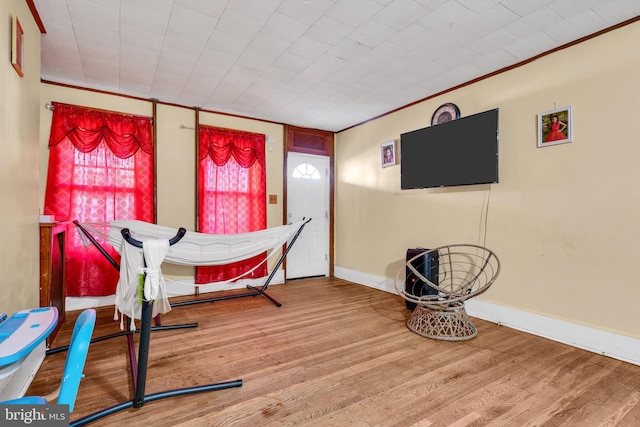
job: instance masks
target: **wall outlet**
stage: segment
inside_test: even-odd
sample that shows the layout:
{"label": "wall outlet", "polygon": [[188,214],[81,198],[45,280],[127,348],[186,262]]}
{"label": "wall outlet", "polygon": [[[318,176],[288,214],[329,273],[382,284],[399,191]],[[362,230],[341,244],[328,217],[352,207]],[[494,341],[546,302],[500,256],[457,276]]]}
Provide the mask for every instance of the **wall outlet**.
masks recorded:
{"label": "wall outlet", "polygon": [[277,204],[277,195],[269,195],[269,204]]}

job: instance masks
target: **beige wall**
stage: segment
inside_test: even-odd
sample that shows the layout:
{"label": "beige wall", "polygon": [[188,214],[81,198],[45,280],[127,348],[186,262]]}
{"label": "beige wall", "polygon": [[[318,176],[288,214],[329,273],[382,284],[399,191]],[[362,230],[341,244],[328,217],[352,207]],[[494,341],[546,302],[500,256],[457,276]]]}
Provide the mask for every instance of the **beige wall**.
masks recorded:
{"label": "beige wall", "polygon": [[[0,103],[0,192],[0,259],[1,283],[0,311],[10,314],[19,310],[39,306],[39,272],[38,183],[38,154],[38,141],[40,69],[40,32],[24,0],[5,0],[0,3],[0,59],[0,92],[2,99]],[[23,78],[19,77],[10,62],[11,52],[10,48],[11,18],[15,15],[20,20],[24,33]]]}
{"label": "beige wall", "polygon": [[[195,109],[157,103],[157,218],[159,224],[172,227],[184,227],[190,230],[195,230],[195,198],[196,186],[195,167],[196,149],[194,137],[195,117]],[[44,108],[45,103],[53,101],[102,109],[148,116],[152,116],[152,102],[70,88],[52,84],[43,84],[41,93],[40,184],[40,204],[43,205],[48,157],[48,140],[52,117],[52,113]],[[283,126],[276,124],[217,114],[200,112],[200,124],[243,130],[274,136],[273,151],[266,150],[267,172],[267,194],[278,194],[278,204],[267,205],[267,226],[272,227],[282,224],[283,148]],[[176,279],[193,277],[193,268],[165,265],[163,270],[167,276]]]}
{"label": "beige wall", "polygon": [[[529,64],[338,134],[336,138],[336,266],[370,275],[392,278],[403,265],[406,248],[419,246],[430,247],[451,243],[482,243],[486,232],[486,245],[495,251],[503,263],[501,275],[482,300],[640,339],[637,317],[640,310],[639,232],[640,208],[639,183],[640,133],[637,116],[640,111],[640,49],[640,21],[597,38],[544,57]],[[379,145],[408,131],[428,126],[432,112],[443,102],[456,102],[464,116],[499,107],[500,184],[400,191],[400,166],[381,169]],[[574,143],[536,148],[537,113],[570,105],[574,108]],[[483,214],[488,211],[486,229]]]}

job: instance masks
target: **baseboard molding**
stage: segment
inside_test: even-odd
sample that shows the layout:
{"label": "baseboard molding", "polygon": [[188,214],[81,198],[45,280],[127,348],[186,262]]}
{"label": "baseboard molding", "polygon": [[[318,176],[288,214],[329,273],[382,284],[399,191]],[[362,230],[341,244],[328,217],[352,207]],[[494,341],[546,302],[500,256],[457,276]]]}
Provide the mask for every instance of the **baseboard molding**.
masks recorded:
{"label": "baseboard molding", "polygon": [[[68,311],[83,310],[83,309],[114,305],[115,303],[115,295],[111,295],[100,297],[66,297],[65,302],[65,310]],[[243,279],[236,282],[230,283],[216,283],[205,285],[199,285],[199,296],[206,293],[237,289],[246,289],[247,285],[258,287],[262,287],[265,279]],[[173,280],[167,277],[166,280],[166,290],[169,297],[182,296],[196,296],[195,289],[194,278],[178,280]],[[272,279],[269,286],[280,284],[284,283],[284,271],[280,269],[276,273]]]}
{"label": "baseboard molding", "polygon": [[[598,329],[508,307],[476,299],[469,300],[465,303],[468,314],[471,316],[549,339],[636,365],[640,365],[640,354],[637,350],[640,346],[640,340]],[[334,276],[348,281],[392,293],[397,294],[393,279],[362,273],[337,266],[334,266]]]}

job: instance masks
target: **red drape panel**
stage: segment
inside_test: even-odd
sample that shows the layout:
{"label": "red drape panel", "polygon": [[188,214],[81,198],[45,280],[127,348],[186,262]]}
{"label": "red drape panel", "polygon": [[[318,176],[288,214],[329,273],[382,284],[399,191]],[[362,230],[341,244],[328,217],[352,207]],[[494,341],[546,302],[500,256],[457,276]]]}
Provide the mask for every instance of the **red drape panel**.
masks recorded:
{"label": "red drape panel", "polygon": [[[255,231],[266,228],[266,181],[265,158],[265,135],[220,128],[201,126],[199,130],[199,164],[198,189],[200,203],[199,222],[199,232],[215,234],[234,234]],[[196,267],[195,283],[201,284],[228,280],[244,274],[265,258],[266,253],[237,263],[219,266]],[[264,277],[269,273],[265,263],[244,278]]]}
{"label": "red drape panel", "polygon": [[[117,219],[137,219],[153,223],[153,164],[152,131],[150,118],[113,113],[57,103],[55,102],[49,144],[50,150],[44,213],[54,215],[57,221],[104,222]],[[66,243],[66,291],[68,296],[101,296],[114,294],[119,274],[95,247],[85,245],[77,228],[70,225]],[[98,238],[99,243],[119,262],[119,255],[103,240]]]}

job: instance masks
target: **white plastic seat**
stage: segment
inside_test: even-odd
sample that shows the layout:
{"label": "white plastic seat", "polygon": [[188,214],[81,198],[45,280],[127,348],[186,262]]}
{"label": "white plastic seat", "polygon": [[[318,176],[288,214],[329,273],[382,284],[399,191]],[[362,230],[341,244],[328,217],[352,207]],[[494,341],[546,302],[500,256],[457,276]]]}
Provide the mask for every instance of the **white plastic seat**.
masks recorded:
{"label": "white plastic seat", "polygon": [[73,412],[74,407],[81,379],[84,377],[83,371],[87,356],[92,335],[96,320],[96,311],[93,309],[86,309],[80,315],[76,321],[69,346],[59,390],[46,397],[36,396],[27,396],[20,398],[2,402],[2,404],[17,404],[22,405],[45,404],[57,399],[57,404],[64,404],[69,405],[69,412]]}

